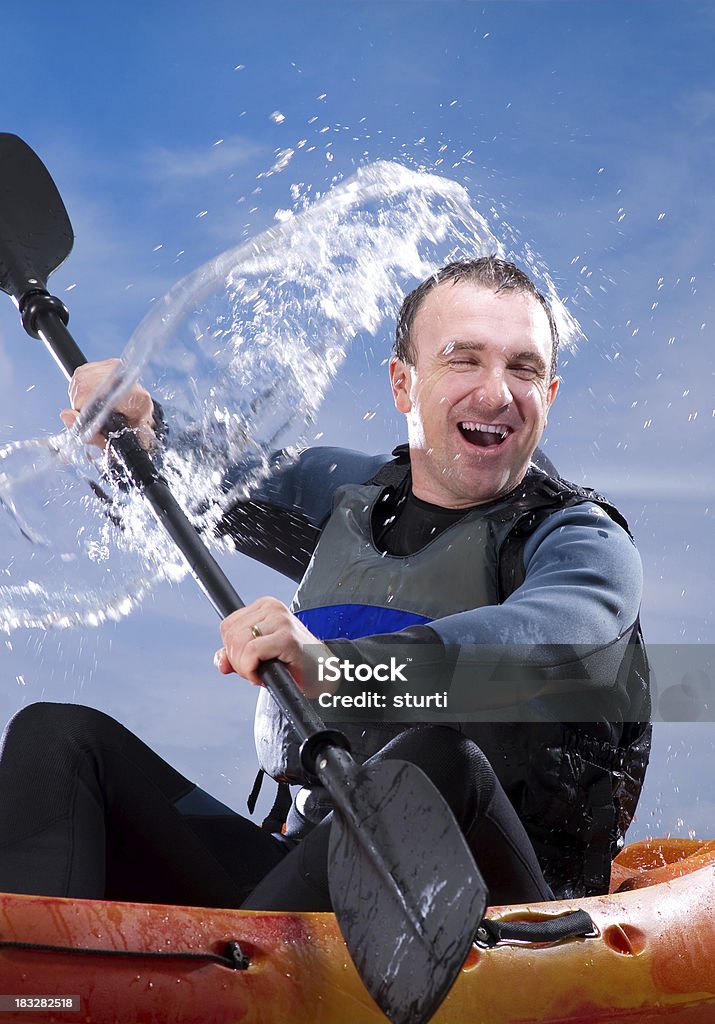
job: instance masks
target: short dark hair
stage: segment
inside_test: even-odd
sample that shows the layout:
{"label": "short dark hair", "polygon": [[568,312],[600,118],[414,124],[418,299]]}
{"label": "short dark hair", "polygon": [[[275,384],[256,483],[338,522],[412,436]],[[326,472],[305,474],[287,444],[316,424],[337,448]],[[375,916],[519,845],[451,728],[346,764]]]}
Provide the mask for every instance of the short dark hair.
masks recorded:
{"label": "short dark hair", "polygon": [[405,297],[398,316],[393,354],[409,365],[414,365],[415,354],[410,335],[416,315],[429,292],[444,281],[455,283],[465,281],[492,289],[497,293],[509,289],[525,293],[534,297],[546,312],[551,332],[552,352],[550,371],[552,380],[556,374],[559,339],[557,326],[551,309],[546,299],[527,275],[514,264],[499,258],[495,255],[451,262],[437,271]]}

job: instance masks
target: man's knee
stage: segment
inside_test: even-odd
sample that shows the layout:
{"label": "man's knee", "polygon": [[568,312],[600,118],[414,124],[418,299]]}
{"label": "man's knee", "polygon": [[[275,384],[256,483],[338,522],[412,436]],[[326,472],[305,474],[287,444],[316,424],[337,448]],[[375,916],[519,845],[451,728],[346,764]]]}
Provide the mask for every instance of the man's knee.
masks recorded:
{"label": "man's knee", "polygon": [[470,739],[457,729],[437,724],[422,724],[407,729],[387,744],[378,755],[405,759],[417,764],[442,765],[445,771],[470,772],[489,771],[490,767],[488,760],[479,747]]}
{"label": "man's knee", "polygon": [[464,800],[469,794],[479,793],[482,800],[490,798],[496,783],[496,778],[490,762],[475,742],[456,729],[441,725],[423,724],[405,730],[386,745],[376,756],[379,761],[388,758],[404,759],[420,767],[448,800],[448,802]]}
{"label": "man's knee", "polygon": [[37,752],[59,742],[78,742],[82,745],[91,744],[93,739],[108,729],[118,725],[112,718],[95,709],[81,705],[45,702],[38,702],[21,709],[9,722],[5,733],[4,748],[7,751],[17,745]]}

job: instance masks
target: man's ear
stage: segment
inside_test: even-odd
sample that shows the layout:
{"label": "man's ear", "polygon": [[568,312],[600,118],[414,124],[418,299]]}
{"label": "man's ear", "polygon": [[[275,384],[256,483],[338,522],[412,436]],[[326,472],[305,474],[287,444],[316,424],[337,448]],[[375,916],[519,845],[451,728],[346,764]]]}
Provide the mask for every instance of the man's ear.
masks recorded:
{"label": "man's ear", "polygon": [[396,409],[404,414],[410,413],[412,406],[410,395],[411,389],[411,367],[396,356],[392,356],[389,363],[389,373],[394,402]]}
{"label": "man's ear", "polygon": [[555,398],[559,388],[560,380],[558,377],[554,377],[551,382],[548,388],[546,397],[547,411],[549,410]]}

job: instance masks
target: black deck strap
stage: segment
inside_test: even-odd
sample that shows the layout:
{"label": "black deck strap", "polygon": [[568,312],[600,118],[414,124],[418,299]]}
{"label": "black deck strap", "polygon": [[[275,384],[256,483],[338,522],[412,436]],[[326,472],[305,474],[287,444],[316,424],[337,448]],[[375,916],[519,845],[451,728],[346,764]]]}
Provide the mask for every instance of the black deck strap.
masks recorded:
{"label": "black deck strap", "polygon": [[292,798],[290,787],[287,783],[281,782],[277,784],[277,792],[272,807],[263,821],[261,827],[266,830],[272,832],[281,832],[286,821],[292,802]]}
{"label": "black deck strap", "polygon": [[[277,789],[275,798],[271,807],[260,827],[271,832],[281,832],[287,818],[292,802],[290,787],[287,783],[277,783]],[[254,812],[266,773],[263,769],[259,769],[252,788],[247,800],[247,805],[250,815]]]}
{"label": "black deck strap", "polygon": [[250,965],[250,959],[242,951],[238,942],[234,940],[227,942],[224,955],[206,952],[155,951],[132,950],[69,946],[1,940],[0,949],[8,949],[55,953],[73,955],[104,956],[118,958],[128,958],[199,961],[216,964],[235,970],[246,970]]}
{"label": "black deck strap", "polygon": [[496,920],[484,919],[475,936],[475,941],[481,945],[491,947],[503,942],[551,943],[570,938],[581,938],[596,937],[597,933],[592,920],[586,911],[578,910],[537,921]]}

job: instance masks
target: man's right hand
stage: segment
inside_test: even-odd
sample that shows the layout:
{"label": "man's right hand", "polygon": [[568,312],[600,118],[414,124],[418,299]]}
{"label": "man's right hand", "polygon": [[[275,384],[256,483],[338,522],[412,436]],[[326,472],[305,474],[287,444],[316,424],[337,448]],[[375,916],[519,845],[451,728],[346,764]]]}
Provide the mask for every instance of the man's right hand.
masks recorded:
{"label": "man's right hand", "polygon": [[[77,369],[71,379],[68,391],[72,408],[61,410],[60,417],[65,426],[70,430],[75,423],[80,412],[102,385],[115,371],[120,364],[119,358],[87,363]],[[141,443],[148,451],[156,445],[156,437],[154,429],[154,406],[150,393],[136,383],[116,406],[116,411],[124,415],[130,427],[134,428]],[[91,439],[91,443],[103,449],[106,445],[106,438],[101,435],[96,435]]]}

